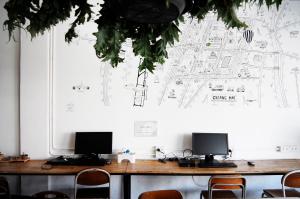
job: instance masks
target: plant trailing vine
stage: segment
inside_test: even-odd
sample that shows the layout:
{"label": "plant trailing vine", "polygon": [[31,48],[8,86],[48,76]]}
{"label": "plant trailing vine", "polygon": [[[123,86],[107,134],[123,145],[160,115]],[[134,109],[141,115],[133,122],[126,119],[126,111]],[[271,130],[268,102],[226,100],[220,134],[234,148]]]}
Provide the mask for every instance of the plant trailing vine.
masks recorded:
{"label": "plant trailing vine", "polygon": [[[142,61],[139,66],[139,70],[146,70],[153,72],[157,63],[162,64],[168,58],[167,45],[173,46],[176,41],[179,41],[179,36],[180,32],[179,25],[184,19],[183,14],[201,21],[209,11],[216,11],[218,19],[222,19],[228,28],[247,28],[246,24],[240,21],[236,15],[235,10],[245,3],[256,3],[269,6],[275,4],[278,8],[283,0],[181,0],[186,2],[185,12],[181,13],[173,21],[158,23],[141,23],[130,20],[125,16],[124,6],[133,1],[139,0],[106,0],[101,4],[92,5],[86,0],[8,0],[4,7],[7,11],[8,19],[4,22],[4,26],[8,29],[10,39],[14,30],[19,27],[24,28],[30,33],[32,37],[42,34],[53,26],[70,18],[73,13],[75,18],[65,36],[65,41],[70,42],[78,36],[76,32],[76,27],[91,20],[93,14],[96,14],[95,22],[98,28],[97,32],[93,33],[96,38],[96,42],[94,46],[97,57],[105,61],[109,61],[114,68],[125,59],[120,57],[121,45],[128,38],[132,40],[132,46],[135,56],[140,56]],[[170,6],[171,0],[147,0],[150,1],[163,1],[167,10]],[[100,7],[99,13],[93,13],[92,7]]]}

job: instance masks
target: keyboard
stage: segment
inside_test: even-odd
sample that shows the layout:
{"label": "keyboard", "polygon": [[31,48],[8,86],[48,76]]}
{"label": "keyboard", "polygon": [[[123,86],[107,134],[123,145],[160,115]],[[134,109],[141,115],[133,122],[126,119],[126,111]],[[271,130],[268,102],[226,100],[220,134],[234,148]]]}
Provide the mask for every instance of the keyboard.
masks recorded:
{"label": "keyboard", "polygon": [[238,166],[235,163],[226,161],[220,161],[207,162],[203,160],[193,159],[179,159],[178,161],[178,165],[181,167],[191,167],[208,168],[235,168]]}
{"label": "keyboard", "polygon": [[99,158],[79,158],[67,157],[59,156],[59,157],[51,159],[46,162],[46,164],[55,165],[66,165],[83,166],[103,166],[111,163],[111,160],[107,159]]}
{"label": "keyboard", "polygon": [[235,163],[231,162],[221,162],[207,163],[203,161],[203,162],[198,163],[197,167],[198,166],[200,168],[235,168],[238,166]]}

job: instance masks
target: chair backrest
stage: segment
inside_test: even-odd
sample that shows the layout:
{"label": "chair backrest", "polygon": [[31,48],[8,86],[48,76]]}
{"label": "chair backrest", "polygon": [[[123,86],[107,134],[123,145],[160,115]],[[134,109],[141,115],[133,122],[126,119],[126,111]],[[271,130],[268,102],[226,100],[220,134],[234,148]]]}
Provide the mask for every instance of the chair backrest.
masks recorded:
{"label": "chair backrest", "polygon": [[300,188],[300,170],[294,170],[289,172],[283,176],[281,181],[282,185],[283,195],[285,198],[286,196],[285,188],[287,187],[294,188]]}
{"label": "chair backrest", "polygon": [[110,187],[110,174],[106,171],[101,169],[95,168],[89,168],[91,169],[86,169],[81,171],[76,175],[75,180],[75,199],[76,197],[78,185],[91,186],[95,187],[96,186],[106,184]]}
{"label": "chair backrest", "polygon": [[0,198],[8,198],[10,193],[9,192],[9,186],[7,181],[6,178],[2,177],[0,177]]}
{"label": "chair backrest", "polygon": [[140,195],[138,199],[183,199],[183,198],[180,192],[176,190],[159,190],[157,191],[153,191],[145,192]]}
{"label": "chair backrest", "polygon": [[212,176],[209,181],[208,186],[209,195],[209,199],[211,199],[214,190],[242,190],[242,198],[245,198],[246,192],[246,179],[243,177],[239,175],[223,175],[221,176]]}
{"label": "chair backrest", "polygon": [[69,196],[61,192],[55,191],[41,191],[43,192],[34,193],[36,194],[32,195],[33,198],[42,199],[69,199]]}

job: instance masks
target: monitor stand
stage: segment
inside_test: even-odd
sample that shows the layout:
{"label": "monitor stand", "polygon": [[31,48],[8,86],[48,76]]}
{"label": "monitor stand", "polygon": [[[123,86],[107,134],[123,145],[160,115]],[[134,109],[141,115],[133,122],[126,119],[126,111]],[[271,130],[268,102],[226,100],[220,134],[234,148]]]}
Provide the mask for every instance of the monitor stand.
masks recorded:
{"label": "monitor stand", "polygon": [[98,154],[93,153],[89,154],[84,154],[80,157],[83,159],[98,160],[102,160],[103,158],[102,159],[101,154]]}
{"label": "monitor stand", "polygon": [[95,162],[98,163],[94,165],[100,164],[98,165],[102,165],[109,164],[111,163],[111,160],[110,159],[106,159],[102,157],[101,158],[101,154],[96,154],[92,153],[94,154],[84,154],[78,159],[80,159],[79,161],[87,162],[88,163],[90,162],[92,166],[93,164],[91,163]]}
{"label": "monitor stand", "polygon": [[206,164],[212,164],[220,162],[214,159],[214,155],[205,155],[205,158],[203,163]]}

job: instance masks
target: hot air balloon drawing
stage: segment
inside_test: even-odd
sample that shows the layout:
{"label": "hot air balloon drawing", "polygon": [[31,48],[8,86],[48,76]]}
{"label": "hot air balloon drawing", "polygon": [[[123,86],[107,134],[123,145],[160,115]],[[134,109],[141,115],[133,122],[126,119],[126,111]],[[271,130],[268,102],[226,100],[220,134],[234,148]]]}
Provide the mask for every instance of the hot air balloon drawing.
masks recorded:
{"label": "hot air balloon drawing", "polygon": [[243,36],[247,43],[251,43],[252,39],[253,39],[254,33],[252,30],[245,30],[243,34]]}

